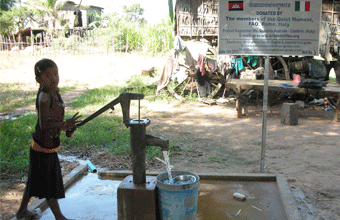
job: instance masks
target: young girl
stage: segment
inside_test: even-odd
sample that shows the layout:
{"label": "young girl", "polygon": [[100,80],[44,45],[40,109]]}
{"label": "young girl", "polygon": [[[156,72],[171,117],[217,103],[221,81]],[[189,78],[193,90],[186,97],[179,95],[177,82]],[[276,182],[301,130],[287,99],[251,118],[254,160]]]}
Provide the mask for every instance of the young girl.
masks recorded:
{"label": "young girl", "polygon": [[25,189],[20,207],[16,215],[17,219],[30,219],[37,214],[27,209],[30,198],[33,197],[46,198],[48,204],[57,220],[63,220],[67,219],[61,212],[57,199],[65,198],[65,194],[60,165],[57,153],[59,149],[60,141],[60,137],[61,130],[66,131],[75,126],[81,116],[77,113],[70,119],[64,120],[64,104],[59,93],[58,85],[59,81],[58,68],[54,61],[47,59],[42,59],[35,64],[35,71],[36,81],[41,85],[37,94],[36,105],[38,116],[38,120],[31,140],[30,151],[30,159],[28,176],[28,180]]}

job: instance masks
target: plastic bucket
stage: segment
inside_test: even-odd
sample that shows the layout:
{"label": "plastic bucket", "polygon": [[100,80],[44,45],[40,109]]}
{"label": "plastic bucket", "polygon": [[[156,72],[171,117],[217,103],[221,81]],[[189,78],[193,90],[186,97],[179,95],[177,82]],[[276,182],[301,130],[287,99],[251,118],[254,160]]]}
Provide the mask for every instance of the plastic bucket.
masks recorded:
{"label": "plastic bucket", "polygon": [[164,180],[168,180],[168,173],[166,172],[162,173],[157,176],[157,186],[158,198],[159,210],[161,219],[175,220],[173,219],[179,220],[184,219],[182,220],[196,219],[197,207],[198,195],[199,179],[198,175],[190,172],[182,171],[173,171],[171,172],[173,179],[177,176],[184,175],[187,177],[189,176],[196,179],[192,183],[181,185],[173,185],[163,184]]}

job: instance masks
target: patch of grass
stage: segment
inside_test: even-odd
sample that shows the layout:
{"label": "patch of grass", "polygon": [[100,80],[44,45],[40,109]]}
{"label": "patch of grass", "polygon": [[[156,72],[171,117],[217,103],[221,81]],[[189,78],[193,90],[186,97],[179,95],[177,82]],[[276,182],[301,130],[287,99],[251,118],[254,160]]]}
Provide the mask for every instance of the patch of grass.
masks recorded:
{"label": "patch of grass", "polygon": [[89,90],[85,93],[80,96],[69,103],[71,107],[76,109],[85,108],[88,106],[97,105],[104,105],[116,98],[118,97],[121,92],[123,92],[123,89],[119,87],[106,85],[106,86]]}
{"label": "patch of grass", "polygon": [[71,86],[67,86],[59,87],[60,93],[62,93],[76,89],[77,85],[73,85]]}
{"label": "patch of grass", "polygon": [[[129,142],[130,144],[130,136],[129,131],[122,122],[122,118],[109,115],[101,115],[90,121],[85,125],[79,128],[71,138],[68,138],[64,135],[61,136],[61,142],[65,149],[91,149],[97,151],[107,149],[108,151],[118,155],[127,155],[130,151]],[[85,114],[84,118],[87,116]]]}
{"label": "patch of grass", "polygon": [[21,89],[24,87],[24,83],[0,83],[0,107],[1,105],[0,112],[2,112],[12,110],[18,107],[20,107],[26,105],[30,103],[34,103],[36,94],[37,91],[29,90],[31,89]]}
{"label": "patch of grass", "polygon": [[222,162],[221,159],[216,156],[211,156],[210,158],[209,156],[209,160],[212,162],[216,162],[218,163]]}
{"label": "patch of grass", "polygon": [[29,114],[14,120],[5,120],[0,122],[0,172],[2,176],[9,175],[13,175],[20,176],[27,172],[29,156],[29,142],[31,138],[32,133],[34,132],[34,128],[37,120],[36,114]]}
{"label": "patch of grass", "polygon": [[[131,151],[130,146],[130,131],[122,122],[122,117],[109,114],[105,112],[78,129],[72,138],[67,138],[63,132],[61,136],[62,151],[72,149],[100,151],[104,151],[118,155],[129,155]],[[1,175],[10,175],[21,176],[27,173],[29,154],[29,144],[37,119],[36,114],[30,114],[14,120],[5,120],[0,122],[0,169]],[[145,98],[154,101],[167,99],[170,102],[176,102],[175,98],[165,92],[161,93],[159,96],[155,96],[156,86],[149,86],[149,77],[134,76],[126,82],[126,87],[110,86],[108,85],[103,87],[90,90],[83,94],[79,97],[70,102],[70,106],[72,109],[66,112],[66,118],[71,116],[78,111],[83,115],[82,119],[87,117],[93,112],[97,110],[119,96],[119,94],[126,91],[136,93],[145,93]],[[162,155],[162,150],[158,147],[146,147],[146,159]],[[1,88],[1,91],[12,91],[9,84],[5,84],[1,86],[6,85],[6,90]],[[62,93],[75,87],[64,87],[60,89]],[[32,91],[32,98],[31,102],[35,102],[36,91]],[[90,108],[92,112],[88,113]]]}
{"label": "patch of grass", "polygon": [[146,159],[150,159],[157,156],[158,157],[162,156],[163,155],[162,151],[160,147],[152,146],[148,146],[146,149]]}
{"label": "patch of grass", "polygon": [[28,55],[30,56],[13,53],[10,54],[10,55],[3,53],[1,53],[0,66],[0,70],[14,69],[24,66],[28,68],[32,68],[31,65],[32,63],[36,62],[36,58],[37,59],[35,55]]}
{"label": "patch of grass", "polygon": [[329,77],[329,81],[336,82],[336,78],[332,77]]}
{"label": "patch of grass", "polygon": [[[0,112],[10,111],[15,109],[19,107],[34,103],[36,99],[37,90],[30,89],[26,88],[25,90],[25,84],[21,83],[0,83],[0,92],[1,90],[0,97]],[[60,87],[60,91],[61,93],[72,90],[76,88],[76,86],[66,86],[64,87]]]}

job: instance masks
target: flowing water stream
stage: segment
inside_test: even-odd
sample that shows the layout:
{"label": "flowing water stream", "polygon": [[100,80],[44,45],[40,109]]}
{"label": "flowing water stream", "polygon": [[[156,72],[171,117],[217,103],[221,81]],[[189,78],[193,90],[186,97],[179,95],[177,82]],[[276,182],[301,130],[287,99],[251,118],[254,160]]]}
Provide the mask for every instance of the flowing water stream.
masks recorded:
{"label": "flowing water stream", "polygon": [[166,169],[168,173],[168,177],[169,181],[170,184],[174,182],[171,172],[170,162],[169,155],[169,151],[163,151],[163,155],[166,166]]}

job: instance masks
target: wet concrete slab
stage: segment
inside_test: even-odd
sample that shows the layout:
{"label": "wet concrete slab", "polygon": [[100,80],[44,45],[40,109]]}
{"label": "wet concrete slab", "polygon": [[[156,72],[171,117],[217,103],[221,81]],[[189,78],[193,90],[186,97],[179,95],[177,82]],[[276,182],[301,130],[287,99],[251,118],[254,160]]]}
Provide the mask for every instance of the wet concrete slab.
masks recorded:
{"label": "wet concrete slab", "polygon": [[[58,200],[61,209],[63,213],[67,218],[81,220],[113,220],[117,219],[117,189],[121,181],[111,180],[103,180],[99,179],[97,174],[93,173],[89,173],[74,184],[70,189],[66,191],[66,198]],[[49,208],[42,213],[41,220],[55,220],[54,216],[51,210]]]}
{"label": "wet concrete slab", "polygon": [[[282,175],[260,174],[249,174],[209,175],[201,174],[198,201],[197,219],[231,219],[235,218],[244,219],[263,219],[270,220],[301,219],[294,200],[288,187],[286,181]],[[65,199],[60,199],[59,202],[61,209],[67,218],[81,220],[103,220],[114,220],[118,219],[117,206],[117,190],[122,180],[131,172],[124,172],[116,171],[114,172],[109,172],[89,173],[81,178],[67,190]],[[54,216],[49,208],[42,213],[41,220],[53,220]],[[248,198],[244,201],[237,201],[231,196],[236,192],[244,194]],[[156,176],[157,173],[149,173],[148,175]]]}
{"label": "wet concrete slab", "polygon": [[[198,211],[197,219],[230,219],[235,218],[257,220],[284,220],[289,218],[286,215],[284,207],[282,203],[276,182],[262,181],[233,181],[211,180],[201,180],[198,198]],[[241,201],[233,197],[233,193],[239,193],[245,196],[245,200]]]}

